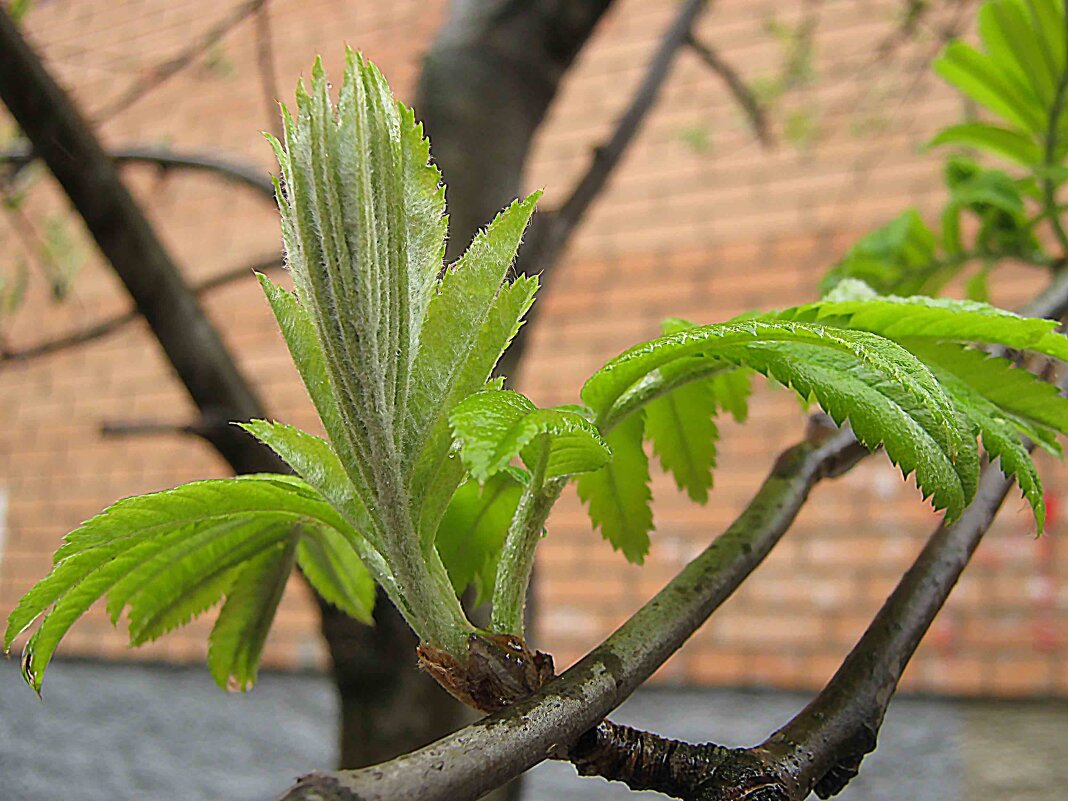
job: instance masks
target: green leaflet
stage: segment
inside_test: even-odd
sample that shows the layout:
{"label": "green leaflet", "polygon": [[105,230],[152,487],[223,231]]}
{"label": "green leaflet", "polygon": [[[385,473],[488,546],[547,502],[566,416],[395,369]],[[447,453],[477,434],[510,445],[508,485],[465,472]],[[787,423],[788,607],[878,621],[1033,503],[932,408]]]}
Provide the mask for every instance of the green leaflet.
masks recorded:
{"label": "green leaflet", "polygon": [[364,504],[349,479],[340,460],[327,441],[286,424],[262,420],[254,420],[239,425],[271,449],[311,486],[321,494],[363,536],[374,543],[377,539],[371,519]]}
{"label": "green leaflet", "polygon": [[650,402],[645,408],[645,436],[650,440],[664,470],[672,473],[680,490],[685,490],[693,501],[704,504],[708,498],[708,491],[712,484],[712,471],[716,463],[716,442],[720,434],[713,418],[715,407],[713,391],[707,381],[697,381],[680,387]]}
{"label": "green leaflet", "polygon": [[1068,361],[1068,338],[1056,332],[1057,323],[1051,320],[1028,318],[979,302],[920,296],[906,297],[887,296],[857,301],[821,301],[785,310],[774,315],[779,319],[826,323],[838,327],[867,331],[897,341],[909,338],[936,341],[971,342],[1005,346],[1017,349],[1034,351]]}
{"label": "green leaflet", "polygon": [[[746,418],[750,384],[747,370],[736,369],[720,369],[707,378],[698,378],[687,383],[680,383],[668,392],[654,397],[645,407],[645,437],[650,440],[664,470],[673,474],[679,489],[686,490],[691,499],[702,504],[707,502],[708,491],[712,484],[712,471],[716,463],[716,442],[720,434],[713,418],[719,408],[729,411],[739,423]],[[667,386],[705,372],[697,360],[683,360],[676,372],[673,368],[659,371]],[[667,335],[694,328],[694,323],[678,318],[669,318],[662,323],[663,334]]]}
{"label": "green leaflet", "polygon": [[595,427],[579,413],[554,409],[538,409],[525,397],[515,391],[491,389],[473,394],[455,407],[449,419],[455,437],[460,443],[463,462],[474,478],[482,484],[491,476],[503,470],[520,454],[530,470],[541,454],[539,435],[547,435],[548,459],[544,474],[546,480],[597,470],[609,461],[610,451]]}
{"label": "green leaflet", "polygon": [[959,438],[952,405],[924,366],[904,349],[884,338],[857,331],[803,321],[780,321],[773,318],[748,320],[703,326],[640,344],[613,359],[587,381],[582,390],[582,398],[602,420],[610,414],[613,406],[625,392],[655,370],[662,368],[681,358],[697,355],[715,356],[726,351],[737,352],[737,346],[775,341],[809,343],[851,354],[859,361],[899,383],[914,399],[916,405],[927,409],[937,419],[949,452],[957,447]]}
{"label": "green leaflet", "polygon": [[[774,320],[752,319],[743,321],[695,328],[639,345],[608,363],[585,384],[582,398],[597,411],[600,420],[611,419],[617,403],[626,403],[626,393],[657,371],[667,370],[676,362],[698,356],[726,358],[739,365],[769,372],[768,346],[780,344],[776,378],[792,385],[808,382],[802,395],[815,397],[822,405],[834,401],[834,407],[825,409],[838,419],[868,411],[862,406],[873,389],[908,418],[908,430],[918,437],[922,433],[923,447],[937,450],[938,458],[921,460],[912,451],[915,446],[884,420],[881,428],[863,431],[869,448],[885,442],[889,455],[907,471],[915,469],[924,496],[933,495],[936,505],[945,508],[951,519],[960,513],[974,492],[978,469],[975,439],[964,425],[956,408],[921,361],[899,345],[874,334],[805,321],[789,321],[785,326]],[[828,369],[807,372],[792,344],[811,346],[811,353],[828,352]],[[863,381],[850,383],[857,394],[842,396],[834,385],[847,366],[855,365]],[[787,376],[787,370],[797,371],[797,375]]]}
{"label": "green leaflet", "polygon": [[951,42],[933,65],[935,71],[945,80],[953,85],[961,92],[1024,131],[1039,133],[1044,126],[1040,111],[1031,92],[1016,75],[1003,67],[1004,59],[994,59],[961,42]]}
{"label": "green leaflet", "polygon": [[1034,138],[1018,131],[986,123],[975,122],[955,125],[943,130],[929,142],[929,146],[954,145],[982,149],[995,154],[1025,167],[1033,167],[1042,163],[1043,152]]}
{"label": "green leaflet", "polygon": [[998,409],[1001,416],[1013,425],[1019,433],[1032,439],[1039,445],[1054,455],[1061,455],[1055,432],[1068,435],[1068,400],[1061,396],[1056,387],[1038,378],[1026,370],[1016,367],[1007,359],[991,356],[981,351],[952,344],[938,344],[917,340],[907,340],[905,345],[931,366],[939,380],[948,385],[947,376],[953,376]]}
{"label": "green leaflet", "polygon": [[509,469],[490,476],[483,485],[473,479],[464,482],[455,493],[437,531],[436,545],[458,596],[474,583],[477,593],[476,604],[486,600],[493,588],[496,574],[496,562],[524,486],[514,470]]}
{"label": "green leaflet", "polygon": [[279,544],[247,561],[235,578],[209,639],[208,664],[213,677],[221,688],[245,691],[255,683],[259,662],[270,626],[292,570],[296,540],[290,540]]}
{"label": "green leaflet", "polygon": [[747,365],[795,389],[804,399],[813,398],[839,424],[849,420],[858,439],[872,451],[882,443],[892,462],[898,465],[905,476],[915,472],[917,485],[925,497],[931,496],[935,508],[945,508],[949,519],[957,518],[975,493],[979,467],[974,440],[951,456],[937,434],[937,426],[921,409],[917,409],[898,383],[839,352],[802,343],[769,343],[752,346],[745,352]]}
{"label": "green leaflet", "polygon": [[603,536],[632,563],[641,564],[650,546],[649,533],[653,527],[648,459],[641,445],[644,427],[643,412],[638,411],[623,419],[605,438],[612,453],[612,459],[606,466],[597,471],[580,475],[577,480],[577,489],[579,496],[587,506],[589,515],[595,527],[600,528]]}
{"label": "green leaflet", "polygon": [[820,285],[821,292],[825,295],[845,279],[859,279],[881,294],[900,293],[906,295],[918,294],[939,272],[939,264],[936,254],[936,237],[915,209],[909,209],[885,225],[869,233],[856,242],[840,262],[828,271]]}
{"label": "green leaflet", "polygon": [[[412,397],[406,422],[405,449],[410,456],[417,454],[436,425],[447,418],[448,412],[455,403],[483,386],[503,350],[499,345],[510,341],[518,322],[505,315],[503,320],[491,322],[491,329],[508,335],[482,339],[480,334],[491,315],[540,194],[536,192],[521,202],[517,201],[498,215],[492,223],[477,234],[465,254],[448,269],[428,307],[424,336],[412,375]],[[472,360],[484,369],[466,369]],[[522,298],[530,284],[519,287]]]}
{"label": "green leaflet", "polygon": [[[533,302],[538,285],[538,278],[521,276],[501,288],[455,381],[450,396],[442,403],[442,409],[450,409],[470,393],[483,387],[503,354],[523,323],[523,318]],[[430,541],[453,494],[463,478],[464,470],[458,458],[450,458],[452,437],[446,414],[440,414],[429,433],[413,472],[411,483],[413,503],[422,508],[419,523],[423,543]]]}
{"label": "green leaflet", "polygon": [[998,459],[1001,470],[1006,477],[1015,479],[1032,508],[1039,534],[1043,530],[1046,513],[1041,482],[1034,464],[1020,437],[1021,423],[1006,413],[974,387],[949,371],[939,371],[940,380],[974,426],[982,439],[983,447],[992,458]]}
{"label": "green leaflet", "polygon": [[295,541],[298,524],[305,522],[354,536],[348,524],[308,484],[291,477],[252,476],[190,483],[174,489],[120,501],[67,536],[65,545],[56,553],[54,569],[23,597],[8,619],[5,649],[43,614],[44,618],[24,649],[24,675],[39,692],[44,671],[63,634],[96,600],[108,594],[111,619],[117,620],[125,606],[129,608],[130,636],[135,644],[158,636],[212,606],[230,586],[236,569],[282,542]]}
{"label": "green leaflet", "polygon": [[303,382],[346,472],[358,488],[364,506],[370,496],[369,481],[344,432],[344,425],[327,370],[322,347],[318,341],[309,311],[299,303],[295,296],[274,284],[265,276],[259,275],[259,280]]}
{"label": "green leaflet", "polygon": [[1065,69],[1065,24],[1063,3],[1052,0],[989,0],[979,11],[979,31],[983,47],[981,51],[961,42],[950,43],[933,65],[936,72],[963,93],[996,114],[1014,130],[1038,138],[1044,138],[1052,109],[1056,106],[1058,89]]}
{"label": "green leaflet", "polygon": [[706,380],[716,406],[722,410],[730,413],[737,423],[744,423],[748,416],[748,399],[751,393],[751,373],[743,369],[736,369],[718,373]]}
{"label": "green leaflet", "polygon": [[332,528],[304,524],[304,537],[298,541],[296,555],[298,565],[309,582],[324,599],[353,618],[369,625],[373,623],[373,610],[375,602],[375,580],[355,551],[347,537]]}

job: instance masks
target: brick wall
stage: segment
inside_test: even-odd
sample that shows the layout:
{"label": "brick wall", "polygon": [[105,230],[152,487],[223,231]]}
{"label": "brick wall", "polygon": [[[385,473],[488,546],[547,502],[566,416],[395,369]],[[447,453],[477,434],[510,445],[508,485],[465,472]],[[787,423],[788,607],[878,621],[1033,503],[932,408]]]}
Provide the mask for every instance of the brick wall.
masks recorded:
{"label": "brick wall", "polygon": [[[656,108],[541,295],[541,314],[519,384],[540,404],[573,402],[584,378],[608,358],[639,339],[654,336],[661,318],[675,314],[710,323],[749,308],[780,306],[811,299],[820,273],[861,233],[911,205],[930,212],[940,203],[939,164],[917,145],[960,114],[960,103],[924,69],[937,44],[930,35],[888,48],[899,4],[885,0],[828,0],[804,6],[817,15],[812,81],[786,94],[776,107],[778,148],[762,150],[720,81],[690,52],[681,53]],[[8,497],[0,560],[0,609],[7,610],[46,569],[62,534],[116,498],[226,472],[209,448],[185,437],[101,438],[101,421],[140,419],[185,421],[192,411],[148,332],[140,322],[82,349],[0,369],[0,488]],[[795,526],[756,574],[660,672],[664,681],[813,687],[826,680],[920,547],[937,518],[883,458],[877,457],[817,491]],[[154,143],[233,154],[269,169],[271,156],[258,131],[270,126],[260,82],[253,24],[243,21],[194,65],[119,114],[98,116],[133,84],[224,19],[241,4],[151,0],[37,1],[26,30],[110,144]],[[715,491],[707,508],[693,506],[663,474],[654,476],[657,530],[646,566],[631,567],[593,532],[572,491],[559,504],[538,557],[538,643],[566,666],[621,622],[730,522],[761,480],[778,451],[801,436],[804,415],[788,394],[761,386],[746,427],[725,422]],[[1060,465],[1043,459],[1051,512],[1050,535],[1035,541],[1025,503],[1012,498],[904,677],[909,689],[968,694],[1068,694],[1068,554],[1060,515],[1066,477]],[[546,188],[545,209],[560,201],[613,125],[678,4],[670,0],[621,0],[581,55],[536,143],[527,182]],[[401,97],[410,97],[421,55],[442,19],[442,3],[274,0],[270,4],[277,75],[284,99],[317,52],[337,75],[345,42],[358,47],[379,64]],[[128,167],[129,182],[192,282],[276,252],[279,237],[273,208],[252,192],[206,177]],[[314,415],[252,279],[210,294],[207,309],[276,418],[315,429]],[[40,275],[32,272],[27,302],[1,329],[9,347],[25,347],[127,308],[123,292],[86,243],[88,258],[66,303],[54,304]],[[767,23],[798,24],[802,4],[723,0],[698,29],[749,80],[766,87],[780,72],[785,48]],[[60,653],[183,661],[203,659],[208,620],[132,652],[98,609],[76,625]],[[265,662],[277,666],[323,664],[314,608],[301,584],[293,580],[269,642]],[[1035,275],[1007,270],[998,276],[997,303],[1013,306],[1036,289]],[[26,210],[37,223],[66,214],[64,200],[42,179]],[[0,216],[0,250],[7,264],[30,258],[10,216]]]}

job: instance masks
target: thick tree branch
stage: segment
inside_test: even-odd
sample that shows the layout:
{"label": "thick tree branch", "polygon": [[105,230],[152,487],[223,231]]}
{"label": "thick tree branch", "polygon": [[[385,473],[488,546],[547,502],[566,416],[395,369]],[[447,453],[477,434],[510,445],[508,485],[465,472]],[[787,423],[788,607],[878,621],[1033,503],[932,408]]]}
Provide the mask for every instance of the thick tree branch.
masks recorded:
{"label": "thick tree branch", "polygon": [[[135,308],[71,333],[19,349],[6,349],[0,346],[0,364],[7,362],[24,362],[82,345],[107,336],[120,330],[141,317],[140,312]],[[195,296],[201,297],[218,288],[245,278],[250,278],[254,272],[263,272],[282,267],[282,260],[280,256],[262,258],[250,264],[224,271],[192,286],[191,290]]]}
{"label": "thick tree branch", "polygon": [[741,78],[737,72],[714,48],[699,41],[691,33],[686,42],[706,65],[723,80],[731,94],[742,109],[751,128],[763,147],[771,148],[774,144],[766,111],[749,87]]}
{"label": "thick tree branch", "polygon": [[[117,164],[145,164],[157,166],[162,170],[178,170],[199,171],[217,175],[225,179],[248,187],[270,199],[274,198],[274,190],[268,171],[249,164],[244,164],[239,160],[212,154],[177,152],[165,147],[135,145],[110,149],[108,155]],[[0,150],[0,164],[7,164],[18,169],[32,162],[37,156],[29,145]]]}
{"label": "thick tree branch", "polygon": [[531,698],[445,738],[432,745],[386,763],[356,771],[310,774],[283,797],[289,801],[419,798],[425,801],[471,799],[513,778],[544,759],[564,751],[641,685],[703,622],[759,564],[790,525],[813,487],[820,479],[841,474],[867,453],[847,430],[828,433],[825,427],[817,427],[806,441],[784,452],[748,507],[726,531],[652,599],[597,648]]}
{"label": "thick tree branch", "polygon": [[[114,164],[62,89],[58,86],[24,40],[17,26],[6,13],[0,13],[0,99],[61,185],[99,247],[125,285],[202,414],[227,414],[231,419],[244,420],[263,415],[263,406],[241,373],[143,213],[122,182]],[[248,437],[236,429],[215,434],[211,443],[238,472],[285,470],[281,462],[263,447],[249,447]]]}

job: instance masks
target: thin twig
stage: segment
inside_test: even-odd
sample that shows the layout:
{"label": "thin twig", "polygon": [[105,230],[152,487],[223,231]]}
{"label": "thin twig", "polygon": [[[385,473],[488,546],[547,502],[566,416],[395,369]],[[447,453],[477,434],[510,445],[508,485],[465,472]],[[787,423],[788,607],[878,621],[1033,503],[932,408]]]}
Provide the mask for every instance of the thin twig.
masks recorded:
{"label": "thin twig", "polygon": [[686,43],[702,60],[714,72],[724,81],[729,91],[741,107],[754,134],[765,149],[771,149],[774,144],[766,111],[749,87],[735,70],[713,47],[698,41],[691,32]]}
{"label": "thin twig", "polygon": [[[140,313],[134,308],[78,331],[17,350],[0,350],[0,364],[7,362],[23,362],[79,346],[111,334],[123,328],[141,317]],[[200,296],[220,287],[249,276],[253,271],[262,272],[281,267],[282,261],[279,255],[260,259],[252,263],[228,270],[211,277],[195,285],[191,289],[195,295]]]}
{"label": "thin twig", "polygon": [[266,117],[268,128],[277,139],[282,139],[281,119],[278,107],[279,92],[277,85],[269,6],[265,0],[255,14],[257,60],[265,106]]}
{"label": "thin twig", "polygon": [[[206,172],[246,186],[273,200],[274,190],[268,171],[234,158],[204,153],[174,151],[165,147],[133,145],[111,149],[108,153],[116,164],[148,164],[157,166],[164,170],[175,169]],[[8,164],[20,168],[34,161],[37,157],[29,146],[23,145],[0,149],[0,164]]]}
{"label": "thin twig", "polygon": [[543,219],[528,237],[528,245],[539,265],[553,263],[566,244],[591,204],[597,198],[654,104],[665,81],[680,47],[686,43],[695,22],[705,7],[707,0],[688,0],[663,37],[653,58],[647,68],[642,81],[616,126],[609,140],[595,149],[592,162],[567,199],[552,215],[542,215]]}
{"label": "thin twig", "polygon": [[267,0],[251,0],[237,8],[229,15],[175,56],[153,67],[143,79],[137,82],[118,98],[91,116],[95,123],[104,122],[127,109],[172,77],[185,69],[201,55],[215,45],[234,28],[258,10]]}
{"label": "thin twig", "polygon": [[597,648],[531,698],[419,750],[382,764],[361,770],[310,774],[283,796],[287,801],[419,798],[425,801],[456,801],[472,799],[520,774],[539,762],[565,750],[641,685],[755,569],[791,524],[814,485],[821,479],[842,474],[867,453],[848,430],[829,433],[820,425],[807,440],[784,452],[747,508],[722,535]]}

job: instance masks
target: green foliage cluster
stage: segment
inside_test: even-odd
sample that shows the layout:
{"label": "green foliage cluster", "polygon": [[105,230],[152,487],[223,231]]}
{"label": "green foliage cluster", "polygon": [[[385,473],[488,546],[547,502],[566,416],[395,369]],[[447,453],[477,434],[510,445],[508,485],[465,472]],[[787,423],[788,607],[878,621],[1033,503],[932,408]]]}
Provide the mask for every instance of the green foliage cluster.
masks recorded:
{"label": "green foliage cluster", "polygon": [[[981,49],[960,41],[950,43],[933,66],[937,74],[981,108],[986,118],[950,126],[931,139],[931,146],[953,146],[961,150],[946,161],[945,176],[948,197],[937,228],[930,227],[913,208],[859,241],[823,281],[824,292],[846,277],[862,279],[880,293],[936,294],[963,269],[977,265],[966,287],[972,299],[987,300],[987,274],[1004,260],[1045,268],[1056,267],[1060,261],[1049,253],[1039,230],[1047,224],[1060,251],[1068,250],[1068,238],[1061,222],[1062,210],[1055,198],[1068,177],[1065,159],[1068,152],[1068,74],[1065,5],[1055,0],[989,0],[977,13]],[[1012,172],[990,168],[975,159],[982,154],[1008,162]]]}
{"label": "green foliage cluster", "polygon": [[298,85],[296,115],[284,112],[285,143],[271,140],[281,169],[275,185],[295,295],[261,277],[262,287],[327,435],[324,439],[277,422],[250,421],[243,427],[286,460],[296,476],[257,475],[196,483],[119,502],[68,535],[51,572],[28,593],[10,617],[4,645],[40,620],[24,651],[25,677],[36,689],[62,635],[101,596],[114,622],[126,611],[133,644],[151,640],[223,600],[210,643],[209,665],[219,684],[244,689],[252,683],[267,631],[294,563],[326,599],[357,619],[370,620],[377,583],[424,642],[462,662],[475,629],[458,601],[469,585],[492,604],[491,632],[523,636],[523,606],[534,555],[552,505],[572,479],[594,525],[629,561],[643,561],[653,528],[648,451],[695,502],[707,502],[715,465],[719,413],[745,421],[751,378],[763,374],[819,406],[872,450],[880,448],[950,520],[960,515],[977,491],[981,446],[1020,485],[1041,530],[1045,509],[1029,443],[1059,454],[1057,434],[1068,434],[1068,401],[1006,354],[1031,353],[1068,362],[1068,342],[1051,321],[1021,317],[978,301],[926,297],[977,251],[987,260],[1025,257],[1046,263],[1036,224],[1060,225],[1055,193],[1064,177],[1061,108],[1066,89],[1064,11],[1050,0],[991,0],[979,17],[986,53],[953,43],[939,64],[942,75],[1003,118],[1000,124],[970,123],[941,134],[939,140],[1024,157],[1030,174],[1019,179],[957,159],[949,163],[951,198],[938,235],[911,211],[860,242],[832,272],[821,301],[707,326],[669,319],[661,336],[613,358],[585,383],[579,404],[541,409],[492,374],[533,300],[538,280],[510,272],[538,195],[513,204],[477,235],[458,262],[444,267],[445,191],[413,112],[396,102],[378,70],[350,51],[336,107],[320,63],[313,68],[310,91]]}

